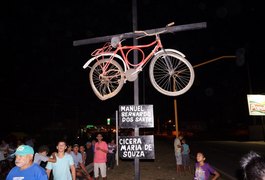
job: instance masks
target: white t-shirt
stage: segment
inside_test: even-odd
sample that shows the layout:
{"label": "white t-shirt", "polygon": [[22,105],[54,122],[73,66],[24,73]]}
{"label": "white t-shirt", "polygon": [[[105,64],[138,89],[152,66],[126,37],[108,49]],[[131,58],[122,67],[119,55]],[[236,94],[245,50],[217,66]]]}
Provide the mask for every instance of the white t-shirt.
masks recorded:
{"label": "white t-shirt", "polygon": [[40,165],[41,161],[47,162],[49,158],[49,157],[43,155],[38,153],[35,153],[34,159],[34,163],[36,163]]}
{"label": "white t-shirt", "polygon": [[71,155],[73,158],[75,166],[75,168],[79,168],[79,163],[83,163],[82,160],[83,162],[82,157],[81,153],[78,152],[76,155],[73,151],[71,151]]}
{"label": "white t-shirt", "polygon": [[180,146],[181,146],[181,142],[179,138],[175,138],[174,144],[175,154],[181,154],[181,147],[177,147]]}

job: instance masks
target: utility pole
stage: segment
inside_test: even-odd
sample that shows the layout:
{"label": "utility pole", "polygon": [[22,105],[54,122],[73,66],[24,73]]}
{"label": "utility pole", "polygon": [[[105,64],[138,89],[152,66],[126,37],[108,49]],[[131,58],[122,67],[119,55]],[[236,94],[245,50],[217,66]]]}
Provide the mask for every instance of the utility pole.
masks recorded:
{"label": "utility pole", "polygon": [[[137,7],[137,0],[132,0],[132,14],[133,20],[132,18],[133,26],[133,32],[137,30],[138,30],[138,24]],[[134,82],[134,105],[139,105],[139,82],[138,77]],[[137,157],[136,156],[134,160],[135,176],[134,180],[140,180],[140,164],[139,166],[140,159]],[[134,58],[134,64],[138,64],[138,51],[134,51],[133,54]],[[139,136],[139,127],[135,127],[134,130],[134,134],[135,136]],[[138,42],[136,38],[133,39],[133,44],[134,46],[138,45]]]}

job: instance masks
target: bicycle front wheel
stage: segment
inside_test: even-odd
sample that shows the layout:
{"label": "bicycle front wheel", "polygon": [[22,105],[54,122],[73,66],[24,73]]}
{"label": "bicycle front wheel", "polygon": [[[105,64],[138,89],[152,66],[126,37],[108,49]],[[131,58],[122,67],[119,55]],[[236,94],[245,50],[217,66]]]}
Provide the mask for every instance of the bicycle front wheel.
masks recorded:
{"label": "bicycle front wheel", "polygon": [[108,99],[117,95],[123,86],[124,82],[124,73],[122,68],[113,58],[111,61],[105,57],[103,57],[103,59],[96,62],[91,68],[89,77],[91,86],[94,92],[97,96],[99,99],[104,100]]}
{"label": "bicycle front wheel", "polygon": [[150,80],[155,89],[159,91],[161,93],[165,95],[172,96],[177,96],[183,94],[188,91],[191,87],[194,81],[195,73],[194,75],[194,70],[191,64],[185,58],[174,52],[165,50],[155,55],[153,59],[151,60],[149,68],[149,74]]}

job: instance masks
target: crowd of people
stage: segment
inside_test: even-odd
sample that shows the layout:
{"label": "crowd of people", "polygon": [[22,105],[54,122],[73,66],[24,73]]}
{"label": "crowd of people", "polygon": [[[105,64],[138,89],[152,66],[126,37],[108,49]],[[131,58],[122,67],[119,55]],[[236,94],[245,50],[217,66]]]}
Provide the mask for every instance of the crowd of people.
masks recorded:
{"label": "crowd of people", "polygon": [[58,141],[55,148],[55,152],[50,152],[49,146],[45,145],[39,146],[38,151],[34,152],[34,143],[23,143],[14,148],[13,152],[8,143],[4,140],[2,140],[1,149],[2,159],[0,159],[1,162],[6,162],[7,158],[11,157],[9,169],[5,173],[2,164],[0,166],[0,172],[2,176],[0,179],[12,180],[16,179],[49,180],[47,179],[58,180],[91,180],[93,179],[98,180],[101,176],[103,180],[107,178],[107,170],[114,169],[115,159],[115,155],[117,148],[114,139],[109,142],[104,141],[101,133],[98,133],[94,139],[89,140],[84,144],[70,144],[64,139]]}
{"label": "crowd of people", "polygon": [[[26,141],[17,141],[17,148],[12,144],[7,143],[5,139],[1,139],[0,150],[0,171],[1,175],[0,179],[12,180],[17,179],[27,179],[46,180],[50,179],[55,180],[97,180],[101,177],[103,180],[107,180],[107,171],[113,169],[115,164],[115,154],[117,150],[117,146],[114,139],[112,139],[108,142],[104,141],[102,134],[98,133],[95,138],[88,141],[84,144],[70,144],[64,139],[58,140],[54,152],[50,152],[50,148],[46,145],[42,145],[38,147],[38,151],[34,151],[35,147],[33,138]],[[194,180],[206,180],[211,179],[215,180],[220,177],[220,173],[207,162],[204,152],[197,152],[194,168],[192,168],[190,160],[190,147],[183,136],[177,136],[174,141],[174,146],[176,162],[176,170],[177,174],[189,172],[194,174]],[[240,162],[239,162],[243,172],[244,179],[265,180],[265,157],[253,151],[251,151],[243,156]]]}

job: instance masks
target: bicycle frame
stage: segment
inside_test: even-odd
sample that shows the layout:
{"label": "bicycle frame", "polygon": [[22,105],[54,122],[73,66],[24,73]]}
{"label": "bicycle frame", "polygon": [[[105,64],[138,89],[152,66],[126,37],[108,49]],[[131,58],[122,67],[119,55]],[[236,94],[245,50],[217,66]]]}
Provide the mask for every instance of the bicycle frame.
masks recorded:
{"label": "bicycle frame", "polygon": [[[142,69],[142,68],[154,55],[157,52],[161,49],[163,48],[161,41],[159,37],[156,37],[156,40],[155,40],[148,44],[144,45],[125,46],[122,46],[121,42],[119,43],[117,48],[114,52],[114,54],[120,53],[122,57],[125,62],[127,69],[136,68],[137,70]],[[135,50],[141,53],[142,55],[142,59],[136,64],[131,63],[129,58],[128,57],[131,51],[135,51]],[[144,49],[153,46],[155,46],[154,47],[149,54],[147,54],[142,50]]]}

